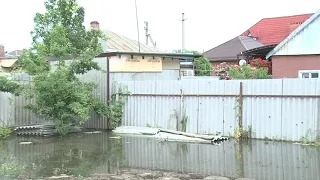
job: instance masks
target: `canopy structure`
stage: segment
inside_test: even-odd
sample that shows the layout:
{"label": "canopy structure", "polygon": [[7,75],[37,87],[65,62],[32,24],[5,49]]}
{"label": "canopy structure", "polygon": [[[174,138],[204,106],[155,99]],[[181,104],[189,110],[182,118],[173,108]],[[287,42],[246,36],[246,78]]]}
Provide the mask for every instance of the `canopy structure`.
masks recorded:
{"label": "canopy structure", "polygon": [[251,49],[244,51],[238,54],[238,57],[241,57],[247,60],[249,59],[256,58],[260,57],[261,58],[265,59],[268,53],[274,49],[277,45],[278,44],[274,44],[272,45],[268,45],[264,46]]}

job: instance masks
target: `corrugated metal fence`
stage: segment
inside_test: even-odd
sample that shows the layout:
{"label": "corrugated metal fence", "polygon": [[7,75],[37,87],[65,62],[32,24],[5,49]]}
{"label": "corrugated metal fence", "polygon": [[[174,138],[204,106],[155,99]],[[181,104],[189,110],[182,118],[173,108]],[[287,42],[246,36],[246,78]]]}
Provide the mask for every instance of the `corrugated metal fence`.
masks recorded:
{"label": "corrugated metal fence", "polygon": [[[0,126],[4,126],[8,125],[13,126],[17,126],[35,124],[40,124],[44,122],[28,110],[25,109],[24,106],[33,102],[33,101],[20,96],[13,96],[8,93],[4,93],[0,92],[0,109],[1,113],[0,120]],[[107,96],[107,79],[108,73],[93,70],[83,75],[80,75],[79,78],[83,81],[88,82],[88,81],[97,83],[98,87],[94,90],[93,94],[97,97],[101,99],[102,101],[106,102]],[[99,117],[92,111],[90,120],[85,123],[83,127],[88,128],[107,129],[107,121],[105,117]],[[21,83],[28,83],[31,79],[30,75],[23,73],[16,73],[13,78]],[[94,61],[98,62],[99,66],[105,71],[107,67],[107,58],[96,58]],[[53,65],[56,62],[52,62]]]}
{"label": "corrugated metal fence", "polygon": [[[8,93],[4,93],[0,92],[0,126],[17,126],[35,124],[40,124],[44,122],[29,111],[24,108],[25,105],[32,103],[32,101],[21,97],[15,97]],[[110,84],[111,86],[115,83],[121,80],[131,81],[140,80],[177,80],[179,76],[179,70],[163,70],[160,74],[159,72],[153,73],[122,73],[110,72]],[[93,91],[94,96],[100,99],[104,102],[108,102],[107,101],[108,73],[93,70],[85,74],[77,76],[83,81],[86,82],[93,82],[97,83],[98,87]],[[91,118],[84,125],[85,128],[103,129],[107,129],[107,121],[106,117],[100,117],[95,114],[97,113],[91,112]],[[21,83],[25,82],[26,83],[31,80],[30,76],[24,73],[18,73],[14,74],[14,78]],[[107,58],[95,58],[94,61],[98,63],[102,70],[107,70]],[[52,61],[53,66],[57,61]],[[112,89],[110,86],[110,90]]]}
{"label": "corrugated metal fence", "polygon": [[[173,114],[180,120],[182,115],[180,110],[185,108],[188,119],[187,124],[187,132],[203,134],[221,134],[225,136],[234,136],[235,127],[238,127],[238,110],[234,108],[240,92],[240,82],[243,82],[243,126],[246,131],[252,126],[252,137],[261,139],[266,138],[280,140],[303,141],[301,140],[311,141],[315,140],[320,131],[320,119],[319,115],[320,109],[320,80],[310,79],[280,79],[278,80],[247,80],[241,81],[193,80],[151,81],[121,81],[119,84],[127,86],[130,93],[123,110],[123,125],[134,126],[159,126],[164,128],[168,128]],[[181,103],[181,90],[182,90],[184,103]]]}
{"label": "corrugated metal fence", "polygon": [[299,180],[304,179],[313,180],[317,180],[320,174],[318,170],[320,161],[319,152],[316,148],[299,146],[291,143],[279,142],[274,142],[267,144],[265,142],[256,140],[248,142],[247,144],[236,143],[232,141],[223,142],[221,146],[217,146],[198,144],[161,143],[151,140],[147,142],[144,138],[126,137],[123,138],[125,159],[124,165],[131,168],[173,171],[187,173],[196,173],[209,174],[234,178],[238,178],[242,177],[251,178],[259,180],[275,180],[282,179]]}

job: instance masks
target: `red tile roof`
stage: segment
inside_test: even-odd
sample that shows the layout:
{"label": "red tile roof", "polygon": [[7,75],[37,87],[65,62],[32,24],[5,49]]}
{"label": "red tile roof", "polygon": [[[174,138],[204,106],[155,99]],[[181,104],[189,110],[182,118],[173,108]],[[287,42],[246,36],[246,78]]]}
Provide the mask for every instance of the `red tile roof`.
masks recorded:
{"label": "red tile roof", "polygon": [[250,34],[254,37],[261,43],[265,45],[279,44],[281,42],[293,31],[299,26],[313,15],[314,14],[304,14],[302,15],[298,15],[281,17],[269,18],[265,18],[261,20],[246,31],[240,36],[247,36]]}

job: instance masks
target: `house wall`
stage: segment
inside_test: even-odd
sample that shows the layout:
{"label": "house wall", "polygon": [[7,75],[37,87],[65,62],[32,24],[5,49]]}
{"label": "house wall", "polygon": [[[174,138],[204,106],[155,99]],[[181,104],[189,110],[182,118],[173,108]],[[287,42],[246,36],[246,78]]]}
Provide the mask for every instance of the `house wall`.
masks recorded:
{"label": "house wall", "polygon": [[281,78],[298,78],[298,74],[299,70],[320,70],[320,55],[305,56],[307,55],[303,56],[273,56],[272,59],[272,67],[273,77],[274,79]]}
{"label": "house wall", "polygon": [[166,59],[162,60],[162,66],[163,70],[179,70],[180,68],[180,60],[178,59],[174,59],[164,58]]}
{"label": "house wall", "polygon": [[0,57],[5,57],[5,50],[3,45],[0,45]]}
{"label": "house wall", "polygon": [[[154,56],[154,60],[155,59],[162,61],[161,64],[152,64],[153,67],[151,69],[150,65],[143,62],[143,59],[152,59],[152,56],[144,56],[144,58],[141,56],[133,56],[133,58],[137,60],[141,60],[141,62],[134,62],[134,66],[139,68],[140,66],[139,71],[134,71],[137,72],[141,73],[148,72],[161,72],[161,70],[179,70],[180,68],[180,61],[179,59],[169,58],[164,58],[164,59],[160,56]],[[114,69],[119,69],[118,66],[123,66],[126,62],[126,60],[131,59],[131,55],[121,55],[121,57],[115,56],[109,58],[110,64],[110,71],[113,72],[122,72],[126,73],[130,71],[132,69],[130,65],[125,67],[128,67],[123,71],[114,70],[113,66],[114,67],[118,67]],[[161,65],[162,63],[162,68],[158,65]]]}
{"label": "house wall", "polygon": [[10,69],[8,68],[4,68],[0,66],[0,74],[3,73],[10,73]]}

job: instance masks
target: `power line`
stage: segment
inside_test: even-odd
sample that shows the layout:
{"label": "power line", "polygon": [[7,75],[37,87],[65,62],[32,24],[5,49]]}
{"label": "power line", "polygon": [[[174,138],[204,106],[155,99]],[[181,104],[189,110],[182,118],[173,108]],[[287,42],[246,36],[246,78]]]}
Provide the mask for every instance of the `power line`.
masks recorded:
{"label": "power line", "polygon": [[139,54],[140,52],[140,45],[139,32],[139,26],[138,19],[137,6],[136,0],[135,0],[135,4],[136,16],[137,30],[138,34],[138,42]]}

